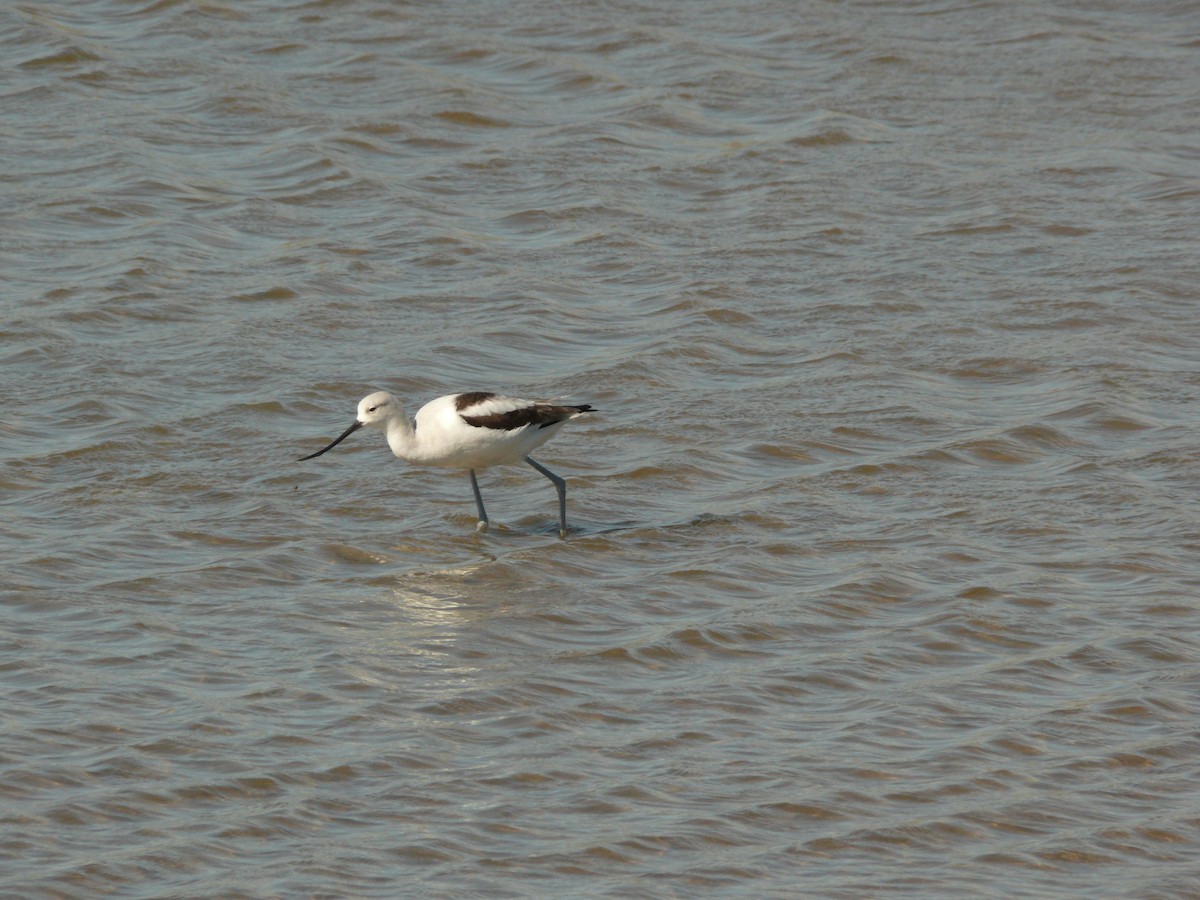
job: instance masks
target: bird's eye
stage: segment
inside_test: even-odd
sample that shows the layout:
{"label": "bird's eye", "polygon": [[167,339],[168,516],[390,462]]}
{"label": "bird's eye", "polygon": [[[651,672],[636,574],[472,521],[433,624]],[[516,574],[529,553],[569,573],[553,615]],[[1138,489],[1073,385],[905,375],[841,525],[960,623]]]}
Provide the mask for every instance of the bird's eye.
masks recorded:
{"label": "bird's eye", "polygon": [[378,407],[374,406],[369,408],[368,412],[372,412],[371,413],[375,412]]}

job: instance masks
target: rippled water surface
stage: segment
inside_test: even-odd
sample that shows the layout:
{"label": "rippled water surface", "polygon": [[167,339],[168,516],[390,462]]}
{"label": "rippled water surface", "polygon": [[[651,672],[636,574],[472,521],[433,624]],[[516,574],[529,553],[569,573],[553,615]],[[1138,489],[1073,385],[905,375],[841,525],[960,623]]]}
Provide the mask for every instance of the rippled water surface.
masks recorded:
{"label": "rippled water surface", "polygon": [[[1198,261],[1200,29],[1193,4],[1174,2],[391,3],[382,0],[30,2],[0,12],[3,98],[0,545],[0,891],[7,896],[621,896],[1200,897],[1200,512]],[[316,460],[295,462],[344,430],[360,397],[382,387],[417,406],[448,391],[487,389],[596,405],[538,455],[569,481],[570,538],[558,540],[552,486],[526,467],[481,474],[494,530],[476,535],[469,483],[461,473],[405,467],[371,431]]]}

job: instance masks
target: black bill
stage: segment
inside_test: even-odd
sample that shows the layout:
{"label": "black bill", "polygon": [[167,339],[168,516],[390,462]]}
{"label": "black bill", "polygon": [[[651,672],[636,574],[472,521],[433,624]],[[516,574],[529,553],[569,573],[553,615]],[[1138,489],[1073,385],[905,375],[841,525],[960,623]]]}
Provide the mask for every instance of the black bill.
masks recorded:
{"label": "black bill", "polygon": [[363,426],[363,422],[355,421],[350,427],[328,445],[322,449],[314,453],[299,459],[298,461],[303,461],[311,459],[321,455],[333,448],[351,434]]}

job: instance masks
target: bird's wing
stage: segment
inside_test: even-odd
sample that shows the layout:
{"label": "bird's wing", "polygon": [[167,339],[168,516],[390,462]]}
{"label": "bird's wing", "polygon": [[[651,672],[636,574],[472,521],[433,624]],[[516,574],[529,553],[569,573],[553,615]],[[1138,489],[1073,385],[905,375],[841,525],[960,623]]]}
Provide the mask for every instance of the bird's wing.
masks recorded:
{"label": "bird's wing", "polygon": [[455,404],[457,413],[467,424],[477,427],[508,431],[533,425],[542,426],[553,424],[568,418],[576,412],[575,408],[486,393],[457,394]]}

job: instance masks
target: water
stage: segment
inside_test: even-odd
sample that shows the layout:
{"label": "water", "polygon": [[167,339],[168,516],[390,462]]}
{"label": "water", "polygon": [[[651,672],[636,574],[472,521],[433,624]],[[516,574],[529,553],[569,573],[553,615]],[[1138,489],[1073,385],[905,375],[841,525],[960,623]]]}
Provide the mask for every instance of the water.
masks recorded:
{"label": "water", "polygon": [[[1194,9],[1183,3],[659,3],[24,3],[5,12],[2,369],[0,888],[11,896],[1144,896],[1200,897],[1197,589],[1199,330],[1195,309],[1200,172],[1194,125],[1200,82]],[[495,530],[479,537],[466,476],[404,467],[374,434],[357,435],[319,461],[294,462],[348,426],[358,398],[382,387],[410,407],[450,390],[489,389],[596,404],[604,413],[571,423],[540,456],[568,481],[572,537],[557,541],[553,488],[532,470],[494,469],[480,477]]]}

